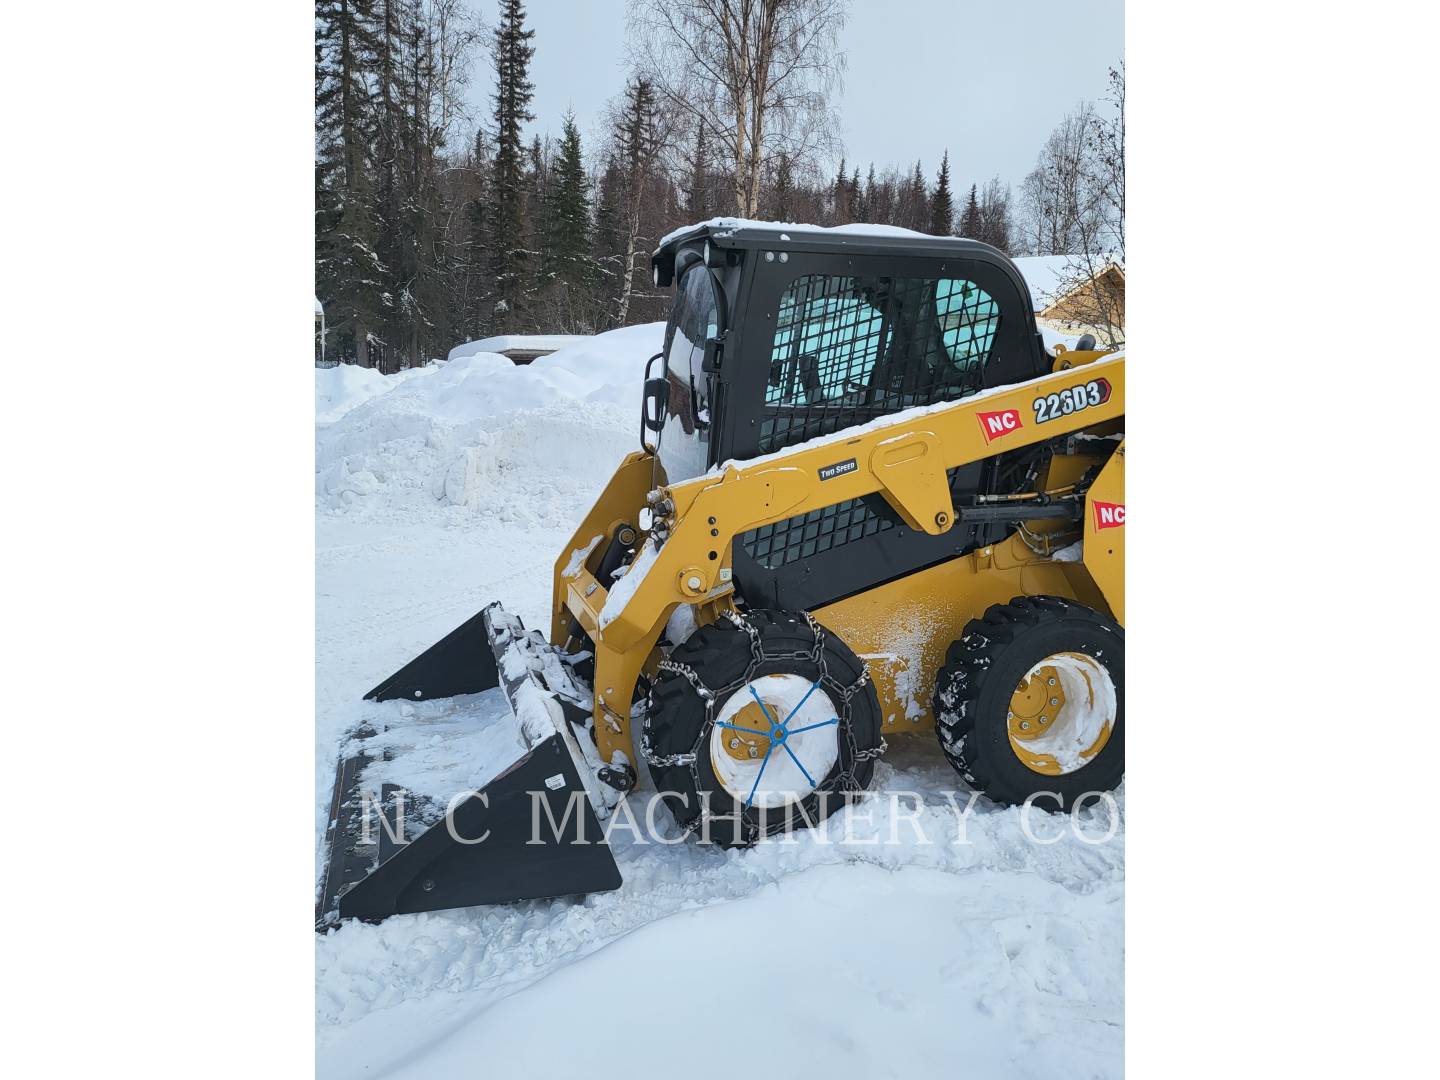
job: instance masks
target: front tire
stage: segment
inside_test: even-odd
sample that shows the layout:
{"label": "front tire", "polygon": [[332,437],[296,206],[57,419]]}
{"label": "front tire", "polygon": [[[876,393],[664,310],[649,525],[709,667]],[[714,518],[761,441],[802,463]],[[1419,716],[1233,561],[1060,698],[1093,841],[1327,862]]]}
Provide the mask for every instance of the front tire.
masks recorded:
{"label": "front tire", "polygon": [[1021,597],[990,607],[982,618],[971,620],[961,638],[952,644],[939,674],[933,706],[939,743],[949,762],[972,788],[1003,804],[1022,804],[1032,797],[1039,808],[1068,810],[1085,794],[1112,790],[1124,774],[1124,630],[1113,620],[1071,600],[1043,596]]}
{"label": "front tire", "polygon": [[740,625],[725,618],[701,628],[670,653],[650,694],[641,743],[653,779],[677,824],[689,831],[706,826],[700,837],[727,846],[746,846],[766,835],[820,822],[843,803],[843,793],[868,788],[882,744],[879,701],[863,662],[835,635],[797,612],[759,610],[746,613]]}

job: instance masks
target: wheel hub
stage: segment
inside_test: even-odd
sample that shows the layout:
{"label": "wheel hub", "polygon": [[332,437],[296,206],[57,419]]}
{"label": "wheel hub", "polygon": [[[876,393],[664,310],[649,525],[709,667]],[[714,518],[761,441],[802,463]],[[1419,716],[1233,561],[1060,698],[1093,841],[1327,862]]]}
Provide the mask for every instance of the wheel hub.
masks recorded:
{"label": "wheel hub", "polygon": [[738,689],[718,711],[710,738],[711,767],[723,788],[743,806],[781,807],[802,800],[823,783],[839,756],[839,717],[834,703],[817,682],[797,675],[766,675]]}
{"label": "wheel hub", "polygon": [[1066,775],[1080,769],[1103,750],[1112,733],[1117,712],[1117,701],[1114,684],[1104,666],[1093,658],[1080,652],[1055,653],[1033,666],[1016,687],[1009,704],[1007,726],[1011,749],[1030,770],[1046,775]]}
{"label": "wheel hub", "polygon": [[725,753],[737,761],[751,761],[762,757],[770,748],[770,723],[766,710],[773,714],[778,707],[774,702],[757,703],[752,701],[741,709],[730,722],[734,727],[720,732],[720,741]]}

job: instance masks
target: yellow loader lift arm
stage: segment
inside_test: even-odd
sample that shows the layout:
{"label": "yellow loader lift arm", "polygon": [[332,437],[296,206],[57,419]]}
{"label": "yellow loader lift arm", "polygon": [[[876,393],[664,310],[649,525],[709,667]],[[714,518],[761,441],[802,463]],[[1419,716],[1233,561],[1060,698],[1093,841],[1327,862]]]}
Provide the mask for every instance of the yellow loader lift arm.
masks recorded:
{"label": "yellow loader lift arm", "polygon": [[[1035,379],[952,402],[887,416],[866,425],[745,462],[727,462],[722,470],[650,493],[653,457],[639,451],[628,456],[556,564],[552,644],[563,645],[569,615],[591,636],[595,646],[595,734],[602,760],[635,763],[629,713],[636,683],[673,610],[680,604],[727,606],[732,592],[731,549],[735,538],[753,529],[844,501],[879,492],[910,528],[938,536],[956,523],[946,470],[1124,416],[1124,355],[1083,362],[1083,354],[1069,354],[1082,364]],[[655,529],[666,537],[655,551],[653,535],[627,573],[608,588],[571,555],[614,527],[646,499],[658,512]],[[1123,604],[1123,583],[1117,580],[1116,595],[1104,597],[1117,615]],[[617,589],[624,603],[610,602]]]}

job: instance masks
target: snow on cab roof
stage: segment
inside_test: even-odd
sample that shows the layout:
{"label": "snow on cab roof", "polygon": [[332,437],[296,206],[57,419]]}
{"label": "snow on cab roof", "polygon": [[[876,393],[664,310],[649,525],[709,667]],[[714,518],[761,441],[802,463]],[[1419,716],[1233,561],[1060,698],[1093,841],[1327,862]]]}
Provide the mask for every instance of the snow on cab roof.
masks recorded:
{"label": "snow on cab roof", "polygon": [[658,242],[657,251],[683,238],[703,232],[713,236],[727,236],[742,231],[752,231],[766,233],[787,233],[792,232],[815,233],[833,236],[861,236],[898,238],[951,239],[938,237],[891,225],[868,223],[858,223],[829,227],[824,227],[807,223],[784,223],[732,217],[716,217],[702,222],[686,225],[671,231]]}

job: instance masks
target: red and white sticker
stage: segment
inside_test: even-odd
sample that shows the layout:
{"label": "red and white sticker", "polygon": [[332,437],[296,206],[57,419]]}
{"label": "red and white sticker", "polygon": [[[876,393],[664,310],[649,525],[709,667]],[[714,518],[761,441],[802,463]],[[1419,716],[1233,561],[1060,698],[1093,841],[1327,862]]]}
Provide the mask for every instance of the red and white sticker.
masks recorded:
{"label": "red and white sticker", "polygon": [[1019,411],[1015,409],[976,413],[987,444],[1018,430],[1023,426],[1021,420]]}
{"label": "red and white sticker", "polygon": [[1097,530],[1125,526],[1125,505],[1096,501],[1093,504]]}

